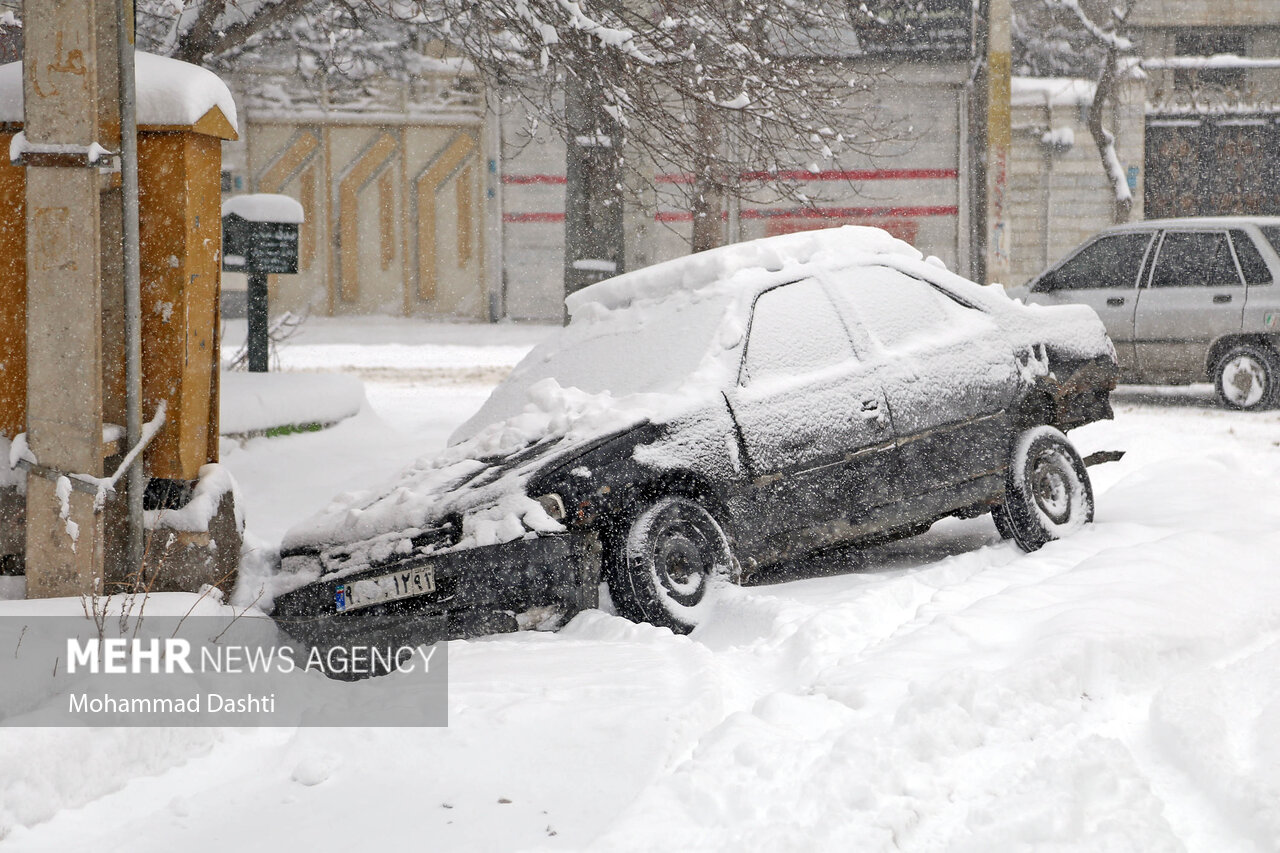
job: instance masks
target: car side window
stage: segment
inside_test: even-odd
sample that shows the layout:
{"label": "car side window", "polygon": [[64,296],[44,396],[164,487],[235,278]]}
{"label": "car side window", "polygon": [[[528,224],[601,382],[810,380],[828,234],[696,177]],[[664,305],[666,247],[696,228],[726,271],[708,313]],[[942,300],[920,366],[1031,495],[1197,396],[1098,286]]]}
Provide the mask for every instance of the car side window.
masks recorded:
{"label": "car side window", "polygon": [[1166,233],[1161,243],[1152,276],[1151,286],[1155,288],[1182,287],[1236,286],[1241,284],[1227,241],[1226,234],[1222,232],[1185,232],[1171,231]]}
{"label": "car side window", "polygon": [[1036,291],[1133,287],[1137,282],[1152,234],[1139,232],[1103,236],[1086,246],[1059,267],[1037,282]]}
{"label": "car side window", "polygon": [[844,326],[819,282],[813,278],[767,290],[757,298],[753,310],[741,381],[744,385],[773,377],[802,375],[854,359],[854,352]]}
{"label": "car side window", "polygon": [[1238,262],[1246,284],[1251,285],[1272,284],[1273,278],[1269,268],[1249,235],[1244,230],[1232,230],[1230,234]]}
{"label": "car side window", "polygon": [[958,325],[985,316],[981,311],[962,304],[926,282],[890,268],[874,266],[855,268],[839,274],[837,294],[849,309],[847,316],[884,347],[891,350],[903,348],[935,338],[941,333]]}

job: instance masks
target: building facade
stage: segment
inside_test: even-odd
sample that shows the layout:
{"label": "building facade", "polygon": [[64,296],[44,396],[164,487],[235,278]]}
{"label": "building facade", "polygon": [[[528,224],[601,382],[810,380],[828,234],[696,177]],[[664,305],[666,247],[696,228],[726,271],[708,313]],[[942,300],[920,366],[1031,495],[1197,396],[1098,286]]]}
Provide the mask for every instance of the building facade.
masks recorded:
{"label": "building facade", "polygon": [[[230,191],[283,192],[299,199],[307,212],[299,275],[272,278],[273,309],[332,315],[378,313],[465,320],[559,320],[563,317],[566,161],[562,140],[531,128],[524,114],[485,95],[443,59],[436,74],[341,94],[299,88],[295,74],[248,68],[231,77],[243,114],[244,142],[227,151]],[[1128,22],[1135,52],[1102,121],[1112,134],[1133,202],[1131,218],[1222,213],[1280,213],[1280,1],[1142,0]],[[972,184],[973,94],[969,57],[916,55],[880,58],[890,77],[867,106],[908,129],[907,140],[836,168],[797,161],[792,170],[810,204],[764,199],[727,203],[723,236],[729,242],[812,228],[852,224],[880,226],[966,273],[976,250],[970,213],[983,188]],[[1087,127],[1095,93],[1093,81],[1015,77],[1011,99],[1013,140],[1009,168],[1007,234],[1011,260],[1010,284],[1022,283],[1113,220],[1114,193]],[[634,269],[689,252],[693,213],[664,193],[626,203],[624,269]],[[687,175],[644,174],[642,182],[678,191]]]}

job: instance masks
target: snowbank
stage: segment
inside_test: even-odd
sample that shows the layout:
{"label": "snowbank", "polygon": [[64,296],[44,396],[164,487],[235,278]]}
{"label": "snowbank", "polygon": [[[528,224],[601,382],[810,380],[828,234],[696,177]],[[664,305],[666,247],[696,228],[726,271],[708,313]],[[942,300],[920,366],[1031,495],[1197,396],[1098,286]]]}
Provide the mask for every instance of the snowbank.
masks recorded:
{"label": "snowbank", "polygon": [[262,373],[226,371],[221,374],[220,407],[220,434],[230,436],[257,433],[280,427],[319,425],[330,425],[356,414],[365,403],[363,383],[355,377],[333,373],[276,372]]}
{"label": "snowbank", "polygon": [[[403,850],[431,842],[456,851],[535,849],[832,850],[986,853],[990,851],[1272,853],[1280,836],[1280,572],[1279,412],[1246,414],[1215,409],[1210,388],[1120,389],[1116,418],[1071,432],[1080,450],[1126,449],[1124,460],[1091,469],[1097,497],[1097,523],[1030,556],[999,539],[988,518],[942,522],[924,536],[876,548],[833,553],[752,587],[733,588],[695,635],[684,637],[598,611],[585,612],[557,634],[525,633],[450,644],[450,727],[438,729],[0,729],[0,847],[7,851],[127,849],[133,853],[225,851],[231,814],[239,849],[336,851],[368,848],[372,821],[383,846]],[[396,439],[396,431],[442,408],[457,422],[466,414],[454,386],[388,395],[387,379],[368,386],[383,420],[366,413],[322,433],[250,442],[223,454],[241,484],[254,483],[249,526],[261,523],[253,504],[295,517],[334,490],[311,475],[368,482],[368,459],[384,453],[387,474],[410,448],[442,447],[452,423]],[[403,702],[408,694],[370,682],[349,686],[344,703]],[[0,603],[1,621],[79,602],[65,600]],[[186,612],[192,596],[163,596],[147,605],[158,614]],[[416,807],[392,808],[410,790]]]}

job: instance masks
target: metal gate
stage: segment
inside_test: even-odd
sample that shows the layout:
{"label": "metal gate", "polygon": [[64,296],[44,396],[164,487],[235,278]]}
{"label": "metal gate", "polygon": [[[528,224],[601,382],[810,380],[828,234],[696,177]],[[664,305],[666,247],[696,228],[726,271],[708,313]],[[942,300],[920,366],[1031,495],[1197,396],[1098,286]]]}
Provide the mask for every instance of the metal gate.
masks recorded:
{"label": "metal gate", "polygon": [[1146,126],[1146,171],[1144,208],[1146,218],[1217,215],[1280,215],[1280,114],[1233,114],[1222,116],[1148,116]]}

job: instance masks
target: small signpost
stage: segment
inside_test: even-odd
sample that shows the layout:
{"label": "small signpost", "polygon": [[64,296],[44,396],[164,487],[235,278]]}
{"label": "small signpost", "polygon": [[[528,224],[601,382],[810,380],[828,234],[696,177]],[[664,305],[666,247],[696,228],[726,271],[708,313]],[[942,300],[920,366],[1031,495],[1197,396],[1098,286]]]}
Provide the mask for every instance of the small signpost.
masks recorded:
{"label": "small signpost", "polygon": [[228,198],[222,205],[223,244],[222,267],[224,271],[246,273],[248,278],[247,323],[247,346],[248,368],[250,372],[267,372],[269,359],[268,320],[268,274],[296,274],[298,270],[298,230],[305,217],[301,203],[288,196],[272,194],[249,194]]}

